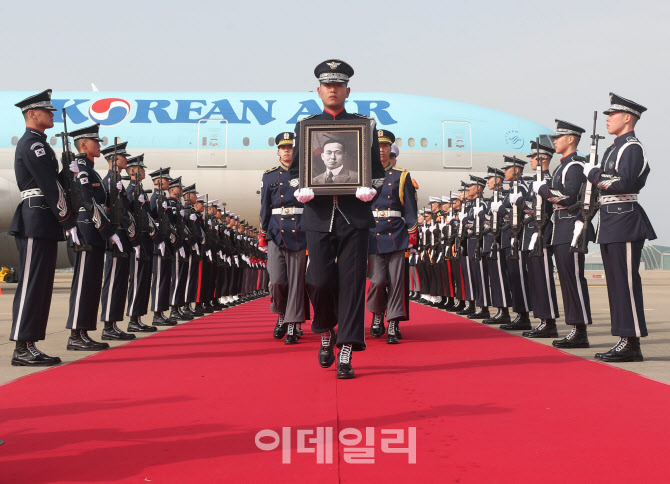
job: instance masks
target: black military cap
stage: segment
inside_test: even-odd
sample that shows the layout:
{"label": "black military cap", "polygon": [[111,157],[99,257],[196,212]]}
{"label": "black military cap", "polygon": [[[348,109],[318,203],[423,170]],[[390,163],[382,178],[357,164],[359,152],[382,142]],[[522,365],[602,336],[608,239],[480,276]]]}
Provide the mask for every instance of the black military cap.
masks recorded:
{"label": "black military cap", "polygon": [[144,154],[141,154],[136,156],[128,158],[127,163],[127,168],[135,167],[139,167],[146,168],[146,167],[143,162]]}
{"label": "black military cap", "polygon": [[161,168],[150,173],[149,172],[149,176],[153,179],[151,180],[155,180],[159,178],[163,178],[170,179],[170,175],[169,174],[170,170],[170,166],[166,168]]}
{"label": "black military cap", "polygon": [[525,157],[530,158],[538,154],[538,147],[539,149],[539,155],[545,155],[551,157],[555,154],[555,150],[553,147],[547,146],[541,143],[537,143],[536,141],[530,141],[531,149],[531,153]]}
{"label": "black military cap", "polygon": [[89,139],[98,141],[102,141],[102,138],[99,137],[99,130],[100,124],[97,123],[90,126],[78,129],[69,133],[69,136],[73,138],[74,142],[80,139]]}
{"label": "black military cap", "polygon": [[511,157],[509,156],[504,155],[504,161],[503,170],[514,167],[518,167],[523,169],[527,163],[527,162],[518,158],[514,156]]}
{"label": "black military cap", "polygon": [[489,166],[487,175],[484,177],[487,179],[494,177],[504,178],[504,174],[503,170],[502,170],[495,168]]}
{"label": "black military cap", "polygon": [[342,83],[347,84],[350,78],[354,75],[354,71],[352,67],[344,61],[336,59],[330,59],[316,66],[314,73],[321,84],[326,83]]}
{"label": "black military cap", "polygon": [[610,93],[610,108],[602,113],[608,115],[615,112],[624,112],[632,114],[639,118],[641,117],[641,114],[647,110],[647,108],[630,100],[624,98],[615,94],[616,93]]}
{"label": "black military cap", "polygon": [[192,184],[192,185],[185,187],[184,188],[184,194],[195,193],[197,193],[196,188],[196,184]]}
{"label": "black military cap", "polygon": [[293,141],[295,136],[293,132],[285,132],[278,134],[275,139],[275,142],[278,148],[279,147],[289,145],[293,146]]}
{"label": "black military cap", "polygon": [[586,130],[574,124],[561,120],[556,119],[556,131],[553,137],[556,138],[565,135],[572,135],[577,137],[581,137],[581,136]]}
{"label": "black military cap", "polygon": [[379,143],[387,143],[392,145],[395,141],[395,135],[390,131],[382,129],[378,130],[378,135]]}
{"label": "black military cap", "polygon": [[54,107],[51,102],[51,96],[52,90],[48,88],[47,90],[29,97],[15,104],[15,106],[21,109],[22,113],[25,113],[30,110],[43,109],[51,111],[57,111]]}
{"label": "black military cap", "polygon": [[113,145],[101,150],[101,155],[107,159],[108,158],[114,155],[115,149],[117,155],[127,156],[128,158],[129,154],[126,149],[128,142],[124,142],[120,143]]}
{"label": "black military cap", "polygon": [[181,181],[182,177],[180,176],[171,180],[169,184],[169,188],[173,188],[182,187],[182,185]]}
{"label": "black military cap", "polygon": [[483,178],[472,175],[469,175],[471,181],[470,186],[474,185],[478,185],[483,187],[486,186],[486,180]]}

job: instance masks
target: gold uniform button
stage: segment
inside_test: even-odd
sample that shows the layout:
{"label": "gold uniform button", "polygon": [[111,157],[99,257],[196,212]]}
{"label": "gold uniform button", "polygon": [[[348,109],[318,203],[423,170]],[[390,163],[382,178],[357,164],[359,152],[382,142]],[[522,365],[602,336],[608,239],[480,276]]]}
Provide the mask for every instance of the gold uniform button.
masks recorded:
{"label": "gold uniform button", "polygon": [[391,219],[388,219],[389,224],[391,221]]}
{"label": "gold uniform button", "polygon": [[295,232],[295,230],[292,230],[292,232]]}
{"label": "gold uniform button", "polygon": [[390,236],[392,236],[392,233],[387,234]]}
{"label": "gold uniform button", "polygon": [[390,199],[392,197],[390,196],[386,197]]}
{"label": "gold uniform button", "polygon": [[280,197],[284,197],[284,195],[280,195]]}
{"label": "gold uniform button", "polygon": [[280,186],[284,184],[282,183],[280,183]]}
{"label": "gold uniform button", "polygon": [[391,186],[393,184],[389,183],[388,182],[388,186]]}

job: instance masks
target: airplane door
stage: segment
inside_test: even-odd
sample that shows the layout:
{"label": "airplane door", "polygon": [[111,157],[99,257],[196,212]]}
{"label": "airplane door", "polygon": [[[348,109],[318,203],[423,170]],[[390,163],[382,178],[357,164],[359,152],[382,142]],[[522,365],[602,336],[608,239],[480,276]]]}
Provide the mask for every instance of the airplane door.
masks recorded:
{"label": "airplane door", "polygon": [[443,141],[443,168],[455,168],[459,169],[468,168],[472,168],[472,133],[471,124],[466,121],[442,121]]}
{"label": "airplane door", "polygon": [[227,153],[228,121],[224,119],[199,119],[197,127],[197,167],[227,167]]}

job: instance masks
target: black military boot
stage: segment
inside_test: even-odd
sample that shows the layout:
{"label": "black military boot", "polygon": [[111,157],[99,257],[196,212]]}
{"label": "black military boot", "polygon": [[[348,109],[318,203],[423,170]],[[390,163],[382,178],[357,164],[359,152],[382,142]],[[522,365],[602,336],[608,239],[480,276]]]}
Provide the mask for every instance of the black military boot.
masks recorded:
{"label": "black military boot", "polygon": [[508,308],[497,308],[497,313],[492,317],[481,321],[485,324],[506,324],[511,322]]}
{"label": "black military boot", "polygon": [[522,333],[522,336],[530,338],[558,338],[558,333],[555,321],[555,319],[542,319],[540,323],[537,327],[530,331],[526,331]]}
{"label": "black military boot", "polygon": [[399,341],[397,333],[397,321],[393,320],[392,319],[389,323],[387,335],[386,340],[387,344],[398,344]]}
{"label": "black military boot", "polygon": [[399,325],[400,323],[400,321],[396,321],[396,335],[398,340],[404,339],[402,337],[402,336]]}
{"label": "black military boot", "polygon": [[[176,305],[171,307],[170,315],[169,319],[176,321],[189,321],[195,318],[194,317],[185,312],[180,310]],[[154,317],[154,321],[156,321],[156,317]]]}
{"label": "black military boot", "polygon": [[467,316],[474,313],[475,312],[475,308],[474,301],[465,301],[465,305],[463,309],[459,311],[456,312],[457,315],[466,316]]}
{"label": "black military boot", "polygon": [[588,348],[590,347],[587,335],[586,326],[585,324],[573,325],[571,332],[563,339],[552,341],[552,346],[559,348]]}
{"label": "black military boot", "polygon": [[354,371],[351,364],[352,349],[352,345],[346,344],[341,347],[338,357],[337,372],[337,379],[350,379],[354,378]]}
{"label": "black military boot", "polygon": [[454,300],[454,304],[451,308],[447,309],[447,311],[457,313],[465,308],[466,304],[466,302],[462,300],[459,300],[455,298]]}
{"label": "black military boot", "polygon": [[444,302],[439,308],[443,310],[448,311],[455,306],[454,298],[450,297],[447,297]]}
{"label": "black military boot", "polygon": [[118,328],[116,322],[105,322],[105,327],[102,332],[102,340],[132,340],[136,338],[135,334],[131,334],[124,332]]}
{"label": "black military boot", "polygon": [[154,312],[154,316],[152,322],[152,326],[174,326],[178,324],[176,318],[172,318],[168,319],[160,312]]}
{"label": "black military boot", "polygon": [[277,320],[276,325],[274,329],[273,336],[276,339],[280,339],[284,337],[286,335],[287,331],[287,327],[284,323],[284,314],[279,314]]}
{"label": "black military boot", "polygon": [[383,313],[373,313],[371,325],[370,332],[373,338],[378,338],[382,336],[385,332],[384,317]]}
{"label": "black military boot", "polygon": [[207,303],[199,303],[199,305],[198,305],[202,312],[209,314],[213,313],[216,310]]}
{"label": "black military boot", "polygon": [[72,330],[71,336],[69,337],[67,345],[67,350],[74,351],[97,351],[104,350],[109,348],[109,344],[107,343],[96,342],[89,337],[86,330]]}
{"label": "black military boot", "polygon": [[469,318],[467,319],[476,320],[483,320],[488,319],[490,318],[490,314],[489,310],[487,306],[483,306],[475,312],[467,316]]}
{"label": "black military boot", "polygon": [[409,297],[410,299],[415,301],[419,299],[420,297],[420,293],[416,291],[411,293]]}
{"label": "black military boot", "polygon": [[158,328],[157,327],[145,325],[141,320],[140,317],[131,317],[129,322],[127,332],[156,332]]}
{"label": "black military boot", "polygon": [[303,335],[303,331],[301,327],[301,324],[303,323],[296,323],[296,333],[298,338],[301,338]]}
{"label": "black military boot", "polygon": [[36,347],[34,342],[16,341],[16,345],[11,362],[11,366],[53,366],[61,363],[61,359],[58,357],[52,357],[45,354],[38,349]]}
{"label": "black military boot", "polygon": [[643,357],[640,346],[640,338],[636,337],[620,337],[620,341],[609,352],[601,354],[596,354],[596,357],[606,362],[613,362],[617,363],[624,362],[639,362],[643,361]]}
{"label": "black military boot", "polygon": [[335,360],[334,350],[335,340],[336,335],[335,331],[331,329],[321,334],[321,345],[319,349],[318,356],[319,363],[322,368],[326,368],[331,367]]}
{"label": "black military boot", "polygon": [[285,339],[284,344],[289,345],[297,344],[298,342],[298,337],[296,333],[295,324],[293,323],[289,323],[284,326],[287,326],[286,334],[286,338]]}
{"label": "black military boot", "polygon": [[199,317],[204,316],[204,312],[200,310],[197,303],[194,303],[194,307],[192,309],[190,305],[191,304],[187,304],[180,310],[183,312],[187,314],[195,317]]}
{"label": "black military boot", "polygon": [[523,313],[518,313],[516,318],[510,323],[500,325],[500,329],[509,330],[531,330],[532,326],[527,312],[521,312]]}
{"label": "black military boot", "polygon": [[[189,321],[195,319],[196,316],[192,316],[187,312],[182,309],[178,308],[177,307],[177,312],[178,312],[180,316],[179,320]],[[204,315],[204,314],[205,313],[201,314]]]}

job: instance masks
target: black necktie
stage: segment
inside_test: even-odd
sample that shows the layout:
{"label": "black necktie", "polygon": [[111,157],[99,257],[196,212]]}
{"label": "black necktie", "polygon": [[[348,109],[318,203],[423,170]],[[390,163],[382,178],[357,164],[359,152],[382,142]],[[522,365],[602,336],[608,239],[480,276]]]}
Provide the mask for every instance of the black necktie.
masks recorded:
{"label": "black necktie", "polygon": [[326,179],[326,183],[333,183],[333,173],[329,171],[327,174]]}

